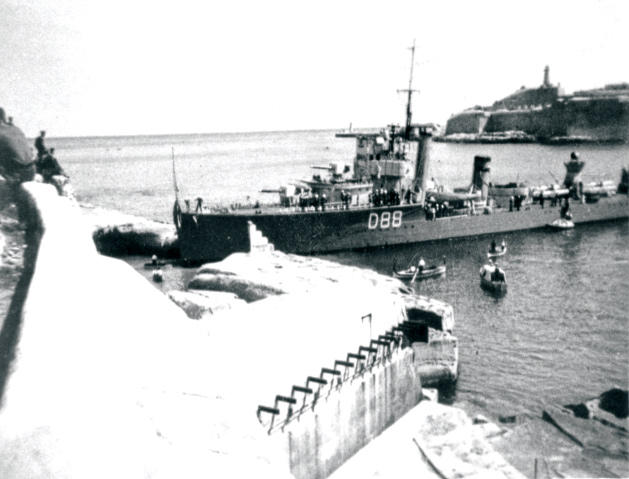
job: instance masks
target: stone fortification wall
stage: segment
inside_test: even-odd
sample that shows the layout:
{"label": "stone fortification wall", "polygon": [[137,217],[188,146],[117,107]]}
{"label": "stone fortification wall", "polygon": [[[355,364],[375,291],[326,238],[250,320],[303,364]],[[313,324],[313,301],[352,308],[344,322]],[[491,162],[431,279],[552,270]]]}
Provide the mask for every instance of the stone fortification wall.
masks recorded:
{"label": "stone fortification wall", "polygon": [[469,134],[478,134],[482,133],[488,120],[489,114],[483,111],[466,111],[453,116],[448,121],[446,127],[446,135],[462,133]]}
{"label": "stone fortification wall", "polygon": [[560,91],[559,87],[539,87],[541,88],[529,89],[522,89],[505,98],[494,103],[492,109],[507,108],[512,109],[520,107],[529,108],[540,106],[545,106],[553,104],[559,97]]}
{"label": "stone fortification wall", "polygon": [[492,113],[487,122],[484,133],[492,133],[508,131],[523,131],[527,133],[533,133],[540,129],[539,121],[540,117],[539,112],[530,110],[526,111],[501,111]]}
{"label": "stone fortification wall", "polygon": [[[446,126],[446,135],[466,134],[477,135],[493,135],[500,133],[519,131],[543,139],[558,137],[570,137],[595,141],[629,141],[629,102],[626,97],[563,97],[560,101],[545,102],[542,97],[523,101],[501,103],[497,102],[490,112],[483,112],[486,116],[480,125],[478,111],[469,111],[458,114],[449,119]],[[539,99],[539,104],[535,103]]]}
{"label": "stone fortification wall", "polygon": [[629,141],[629,98],[607,98],[593,99],[573,98],[557,108],[557,116],[561,114],[564,119],[566,136],[582,137],[600,140],[614,140]]}

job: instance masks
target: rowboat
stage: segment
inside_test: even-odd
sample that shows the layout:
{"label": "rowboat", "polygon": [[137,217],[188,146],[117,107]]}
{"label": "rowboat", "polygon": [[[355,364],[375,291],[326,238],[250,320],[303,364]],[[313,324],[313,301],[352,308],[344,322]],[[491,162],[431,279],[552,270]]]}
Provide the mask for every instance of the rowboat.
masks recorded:
{"label": "rowboat", "polygon": [[562,218],[560,218],[547,225],[549,228],[557,230],[562,230],[571,229],[575,227],[575,224],[570,220]]}
{"label": "rowboat", "polygon": [[409,280],[413,281],[416,279],[421,280],[442,275],[446,272],[445,258],[442,265],[433,265],[423,268],[420,272],[417,266],[409,265],[405,270],[396,270],[396,264],[393,265],[393,277],[403,280]]}
{"label": "rowboat", "polygon": [[481,277],[481,288],[485,289],[485,290],[498,295],[502,295],[507,293],[507,283],[502,281],[491,281]]}
{"label": "rowboat", "polygon": [[167,264],[165,261],[159,261],[156,255],[153,255],[150,263],[145,263],[144,266],[145,269],[156,269]]}
{"label": "rowboat", "polygon": [[504,247],[497,248],[494,250],[490,249],[487,253],[487,257],[489,258],[500,257],[506,254],[507,250],[506,244]]}
{"label": "rowboat", "polygon": [[488,264],[483,266],[480,270],[480,284],[481,288],[494,294],[501,295],[506,294],[507,290],[507,286],[506,277],[503,270],[502,270],[490,260]]}

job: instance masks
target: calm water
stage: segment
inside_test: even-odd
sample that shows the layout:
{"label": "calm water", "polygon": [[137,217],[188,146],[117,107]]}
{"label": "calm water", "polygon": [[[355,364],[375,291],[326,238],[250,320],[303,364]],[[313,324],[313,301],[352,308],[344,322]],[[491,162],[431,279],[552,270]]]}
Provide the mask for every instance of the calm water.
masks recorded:
{"label": "calm water", "polygon": [[[502,236],[508,244],[508,254],[500,263],[506,271],[510,285],[509,293],[503,299],[495,299],[479,289],[478,272],[491,237],[452,241],[435,244],[326,255],[327,260],[367,267],[389,275],[394,260],[403,265],[418,251],[426,258],[447,257],[449,268],[445,278],[423,282],[415,286],[419,292],[454,304],[457,323],[455,333],[460,341],[461,376],[455,393],[455,402],[467,401],[495,414],[538,410],[542,402],[570,403],[593,396],[615,385],[629,387],[629,335],[627,286],[629,282],[628,227],[627,221],[582,227],[566,232],[533,231]],[[49,139],[47,145],[56,148],[60,162],[70,175],[80,201],[170,223],[174,198],[172,157],[174,149],[178,185],[183,197],[203,196],[207,202],[233,203],[251,200],[271,201],[276,198],[258,191],[312,175],[311,165],[326,165],[331,161],[351,161],[354,150],[354,140],[334,138],[334,131],[107,138]],[[629,145],[615,146],[465,145],[434,143],[429,175],[450,186],[469,186],[474,154],[491,155],[492,178],[495,182],[526,181],[534,185],[562,180],[570,151],[576,148],[587,163],[584,180],[619,180],[621,167],[629,165]],[[157,287],[165,291],[182,287],[194,271],[175,267],[165,270],[165,282]],[[141,266],[146,258],[127,258],[143,275],[148,276]]]}

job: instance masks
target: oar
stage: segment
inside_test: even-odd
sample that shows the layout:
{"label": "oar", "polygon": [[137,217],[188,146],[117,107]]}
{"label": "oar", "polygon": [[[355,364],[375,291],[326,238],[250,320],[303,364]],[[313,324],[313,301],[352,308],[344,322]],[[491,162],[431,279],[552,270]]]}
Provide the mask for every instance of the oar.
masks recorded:
{"label": "oar", "polygon": [[419,273],[419,267],[416,268],[418,269],[416,269],[412,279],[411,282],[414,282],[418,273]]}

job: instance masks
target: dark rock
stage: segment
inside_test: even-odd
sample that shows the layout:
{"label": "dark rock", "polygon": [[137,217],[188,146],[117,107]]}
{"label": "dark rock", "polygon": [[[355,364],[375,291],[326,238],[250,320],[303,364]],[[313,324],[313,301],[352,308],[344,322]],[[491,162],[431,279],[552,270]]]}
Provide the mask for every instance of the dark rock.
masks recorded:
{"label": "dark rock", "polygon": [[502,423],[515,423],[517,419],[517,416],[513,415],[511,416],[499,416],[499,421]]}

